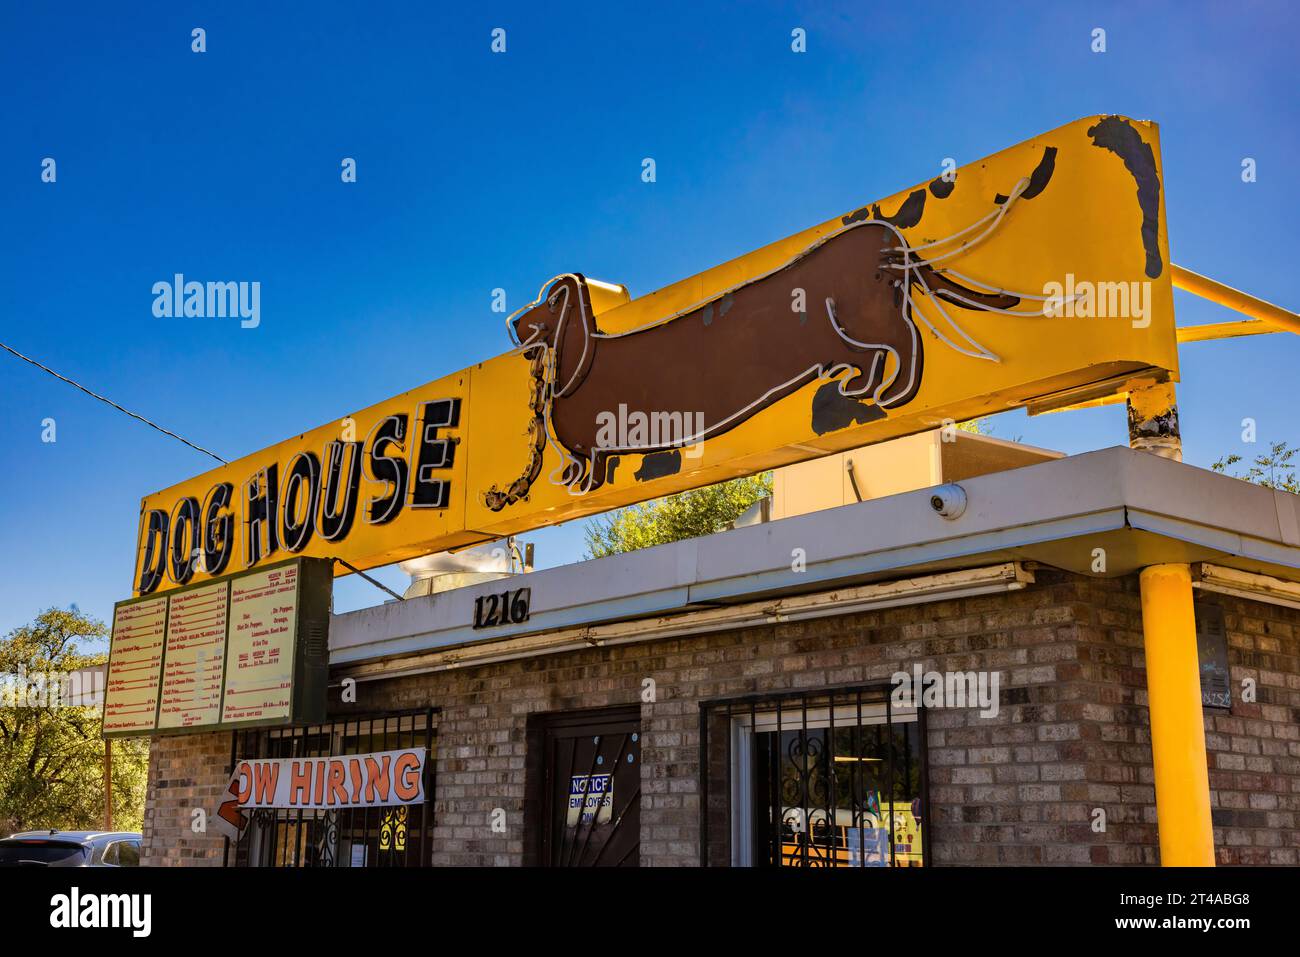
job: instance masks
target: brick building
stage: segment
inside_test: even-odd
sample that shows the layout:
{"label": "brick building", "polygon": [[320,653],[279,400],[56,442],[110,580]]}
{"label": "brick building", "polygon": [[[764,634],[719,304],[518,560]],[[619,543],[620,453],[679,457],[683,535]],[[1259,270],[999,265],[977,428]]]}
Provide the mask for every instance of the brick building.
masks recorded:
{"label": "brick building", "polygon": [[[328,722],[309,728],[153,738],[144,837],[146,864],[632,864],[666,866],[795,864],[1148,865],[1160,863],[1161,836],[1149,711],[1143,568],[1185,567],[1193,579],[1214,851],[1219,864],[1300,864],[1300,499],[1134,450],[1117,448],[978,475],[945,467],[943,488],[914,488],[691,540],[336,615],[331,622]],[[304,818],[302,812],[259,812],[238,843],[194,827],[196,808],[211,814],[238,759],[374,751],[393,744],[430,747],[429,802],[419,808],[344,810]],[[477,629],[480,597],[527,586],[527,620]],[[939,677],[940,698],[899,696],[899,674]]]}

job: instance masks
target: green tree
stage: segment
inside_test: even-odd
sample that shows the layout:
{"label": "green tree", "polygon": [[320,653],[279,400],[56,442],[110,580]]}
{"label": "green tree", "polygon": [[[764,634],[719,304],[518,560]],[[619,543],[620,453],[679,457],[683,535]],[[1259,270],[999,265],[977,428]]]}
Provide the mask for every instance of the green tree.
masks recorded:
{"label": "green tree", "polygon": [[[55,698],[40,697],[43,688],[47,694],[60,675],[106,662],[105,654],[82,654],[78,643],[103,639],[108,633],[103,623],[72,608],[50,609],[40,614],[32,623],[15,629],[0,641],[0,670],[6,694],[0,695],[0,831],[54,828],[66,830],[102,828],[104,817],[104,742],[99,708],[67,706]],[[148,739],[131,737],[113,742],[113,820],[115,829],[139,829],[142,822],[147,773]]]}
{"label": "green tree", "polygon": [[772,493],[772,473],[736,479],[616,510],[592,519],[584,528],[587,549],[586,558],[598,558],[720,531],[760,499]]}
{"label": "green tree", "polygon": [[[651,546],[714,533],[723,529],[756,502],[772,493],[773,477],[771,471],[759,475],[731,480],[613,511],[590,520],[584,528],[587,559],[598,558]],[[958,430],[978,435],[991,435],[992,429],[984,417],[955,424]]]}
{"label": "green tree", "polygon": [[[1266,487],[1300,494],[1300,482],[1297,478],[1297,465],[1293,460],[1299,449],[1288,447],[1287,442],[1276,442],[1271,445],[1269,453],[1257,456],[1245,474],[1239,474],[1232,476]],[[1240,455],[1230,454],[1212,464],[1211,468],[1216,471],[1227,474],[1230,467],[1243,460]]]}

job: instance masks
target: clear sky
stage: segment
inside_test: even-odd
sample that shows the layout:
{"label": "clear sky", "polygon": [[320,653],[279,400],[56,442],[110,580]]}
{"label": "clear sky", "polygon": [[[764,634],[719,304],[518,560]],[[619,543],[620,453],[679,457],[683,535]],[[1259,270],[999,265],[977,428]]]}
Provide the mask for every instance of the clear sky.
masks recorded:
{"label": "clear sky", "polygon": [[[505,288],[512,308],[531,299],[544,279],[568,269],[627,284],[635,296],[938,174],[945,156],[965,163],[1087,114],[1116,112],[1160,122],[1172,260],[1293,309],[1300,306],[1295,252],[1300,20],[1294,3],[988,3],[938,4],[606,3],[543,14],[540,4],[310,3],[4,4],[0,11],[0,339],[230,460],[508,348],[490,290]],[[0,633],[29,620],[45,607],[73,603],[108,622],[115,601],[129,596],[139,498],[209,468],[212,461],[3,353],[0,357]],[[1203,466],[1232,451],[1251,457],[1272,439],[1300,443],[1295,397],[1300,337],[1280,335],[1183,346],[1180,406],[1187,461]],[[260,281],[261,326],[242,330],[237,319],[154,318],[152,285],[179,272],[196,279]],[[994,434],[1072,452],[1125,443],[1122,407],[1029,419],[1019,412],[994,419]],[[581,523],[533,534],[542,567],[581,557]],[[1177,293],[1180,325],[1236,318],[1232,313]],[[338,583],[337,608],[375,603],[383,594],[353,577]],[[1241,443],[1242,418],[1257,419],[1259,443]],[[357,183],[340,182],[341,158],[357,159]],[[656,159],[657,183],[640,181],[642,158]],[[494,27],[506,29],[506,54],[489,50]],[[791,52],[793,28],[807,30],[807,53]],[[191,52],[192,28],[206,29],[206,53]],[[1257,160],[1257,182],[1241,182],[1244,157]],[[41,182],[43,158],[56,159],[57,182]],[[1106,53],[1090,50],[1095,27],[1106,29]],[[42,442],[44,419],[55,419],[57,442]],[[380,575],[396,587],[406,579],[394,568]]]}

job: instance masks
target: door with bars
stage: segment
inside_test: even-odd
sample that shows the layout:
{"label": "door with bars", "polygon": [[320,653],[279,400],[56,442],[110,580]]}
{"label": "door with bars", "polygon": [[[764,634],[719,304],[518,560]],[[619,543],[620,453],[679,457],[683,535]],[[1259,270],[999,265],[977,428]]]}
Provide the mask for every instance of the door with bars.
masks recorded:
{"label": "door with bars", "polygon": [[639,706],[600,712],[555,715],[543,718],[541,740],[543,766],[540,863],[548,867],[634,867],[639,865],[641,746]]}
{"label": "door with bars", "polygon": [[253,758],[294,758],[355,755],[406,748],[426,749],[424,803],[379,807],[340,808],[335,810],[262,808],[249,811],[250,824],[237,842],[226,841],[225,860],[226,866],[281,867],[399,867],[430,866],[432,858],[434,770],[436,766],[437,708],[373,716],[341,718],[323,724],[293,728],[266,728],[235,731],[232,735],[231,768],[241,760]]}
{"label": "door with bars", "polygon": [[893,706],[887,688],[866,687],[752,697],[705,703],[701,714],[703,821],[702,853],[705,865],[777,867],[881,867],[920,866],[926,862],[924,715],[919,709]]}

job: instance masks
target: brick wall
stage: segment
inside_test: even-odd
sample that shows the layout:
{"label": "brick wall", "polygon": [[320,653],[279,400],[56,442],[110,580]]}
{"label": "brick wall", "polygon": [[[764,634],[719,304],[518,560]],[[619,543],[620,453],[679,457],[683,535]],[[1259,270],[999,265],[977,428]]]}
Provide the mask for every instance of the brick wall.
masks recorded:
{"label": "brick wall", "polygon": [[[883,681],[918,662],[927,670],[999,670],[1002,708],[995,718],[980,717],[975,709],[928,712],[931,856],[939,864],[1158,864],[1137,578],[1101,580],[1043,569],[1036,584],[1022,591],[542,657],[358,685],[357,712],[440,706],[433,862],[439,865],[512,865],[528,861],[524,829],[528,790],[528,717],[540,713],[640,703],[642,718],[641,864],[694,866],[699,860],[699,699]],[[1226,611],[1234,689],[1232,713],[1206,711],[1217,844],[1221,863],[1296,863],[1300,847],[1300,612],[1213,595]],[[219,859],[221,839],[203,839],[179,828],[177,808],[224,785],[230,738],[226,734],[155,740],[147,817],[146,846],[149,863],[194,863]],[[1240,702],[1243,677],[1257,680],[1258,702]],[[505,811],[506,831],[494,832],[490,818],[497,807]],[[640,702],[644,678],[655,681],[655,701]],[[1098,808],[1105,813],[1105,831],[1094,830]]]}
{"label": "brick wall", "polygon": [[[221,865],[223,842],[209,824],[218,804],[218,796],[229,780],[230,733],[203,733],[199,734],[154,737],[151,743],[144,821],[142,835],[143,863],[148,866],[203,865]],[[206,830],[194,831],[194,809],[204,810]]]}
{"label": "brick wall", "polygon": [[[1233,690],[1232,712],[1207,711],[1206,732],[1217,853],[1220,864],[1300,864],[1300,611],[1223,596],[1206,597],[1225,609]],[[1256,702],[1241,702],[1242,682],[1248,677],[1256,683]]]}
{"label": "brick wall", "polygon": [[[1223,608],[1228,636],[1232,710],[1204,709],[1216,856],[1219,865],[1300,864],[1300,610],[1200,591],[1196,601]],[[1084,710],[1103,719],[1101,740],[1085,748],[1090,759],[1099,762],[1088,778],[1102,782],[1092,793],[1120,811],[1119,832],[1127,845],[1140,846],[1140,862],[1158,863],[1155,803],[1147,707],[1139,588],[1135,577],[1111,580],[1076,578],[1074,586],[1082,599],[1076,615]],[[1130,848],[1107,848],[1110,863],[1127,863],[1133,852]],[[1243,701],[1243,680],[1254,680],[1256,701]]]}

